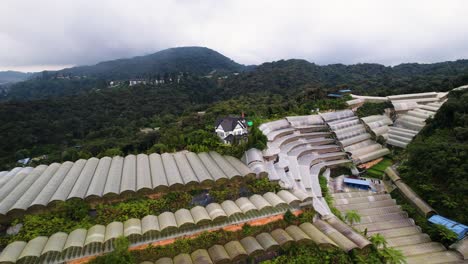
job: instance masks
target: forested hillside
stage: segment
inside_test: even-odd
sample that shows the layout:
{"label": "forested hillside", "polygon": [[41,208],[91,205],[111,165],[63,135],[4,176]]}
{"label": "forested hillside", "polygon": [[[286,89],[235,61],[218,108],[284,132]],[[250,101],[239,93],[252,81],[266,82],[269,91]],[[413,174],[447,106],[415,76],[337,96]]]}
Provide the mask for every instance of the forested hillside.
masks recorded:
{"label": "forested hillside", "polygon": [[[302,91],[306,91],[314,93],[323,93],[341,88],[350,88],[357,94],[382,95],[415,92],[450,90],[458,84],[468,82],[468,60],[462,60],[430,64],[403,64],[393,67],[376,64],[363,64],[349,65],[337,64],[321,66],[304,60],[284,60],[263,64],[256,67],[249,67],[241,65],[215,51],[206,48],[194,47],[186,47],[164,50],[151,55],[105,62],[92,66],[76,67],[55,72],[45,72],[41,74],[37,74],[34,80],[14,84],[5,95],[0,96],[0,100],[29,100],[79,94],[87,91],[105,88],[110,81],[121,80],[128,80],[134,78],[147,80],[168,79],[176,79],[176,76],[182,73],[199,76],[205,76],[216,69],[215,78],[221,78],[217,86],[221,90],[224,97],[229,98],[250,93],[265,92],[283,95],[297,94]],[[72,78],[70,79],[55,79],[58,75]],[[236,72],[242,72],[238,75],[232,75]]]}
{"label": "forested hillside", "polygon": [[[399,92],[444,91],[468,82],[468,61],[462,61],[425,65],[413,64],[390,67],[373,64],[319,66],[302,60],[291,60],[262,64],[254,70],[225,78],[208,78],[194,74],[184,74],[180,81],[156,85],[118,86],[110,89],[102,79],[52,80],[36,80],[17,84],[27,96],[38,98],[53,94],[55,98],[24,101],[13,100],[0,103],[0,169],[12,168],[18,159],[48,155],[41,163],[108,155],[123,155],[148,151],[160,152],[187,149],[198,151],[213,149],[233,155],[240,155],[245,146],[237,148],[227,148],[221,145],[213,132],[214,121],[219,117],[227,115],[239,115],[243,112],[255,120],[277,119],[286,115],[298,115],[309,114],[312,109],[339,109],[345,107],[345,99],[337,100],[326,99],[327,93],[334,92],[339,88],[347,87],[361,94],[394,94]],[[140,132],[142,128],[158,128],[151,132]],[[413,71],[414,75],[407,74],[400,67]],[[198,115],[201,110],[207,113]]]}
{"label": "forested hillside", "polygon": [[112,79],[116,80],[133,78],[156,77],[157,74],[162,75],[167,73],[182,72],[187,72],[199,75],[206,75],[213,71],[222,71],[229,72],[242,71],[245,66],[239,64],[219,53],[208,48],[202,47],[181,47],[179,48],[172,48],[160,51],[153,54],[126,59],[121,59],[103,62],[97,64],[92,66],[83,66],[60,70],[56,74],[76,76],[89,76],[104,79]]}
{"label": "forested hillside", "polygon": [[82,66],[64,69],[59,71],[45,71],[41,73],[36,73],[31,80],[15,84],[8,88],[8,92],[0,93],[0,100],[32,100],[80,94],[87,91],[106,88],[110,81],[127,81],[131,79],[150,80],[171,80],[175,81],[181,73],[200,76],[204,76],[214,72],[218,75],[243,71],[252,68],[237,63],[215,51],[204,47],[181,47],[163,50],[149,55],[136,57],[128,59],[121,59],[102,62],[92,66]]}
{"label": "forested hillside", "polygon": [[302,60],[288,60],[262,64],[254,71],[243,74],[228,80],[225,86],[238,89],[224,89],[234,95],[252,92],[259,92],[267,90],[279,94],[287,94],[294,90],[300,90],[309,89],[313,90],[326,88],[330,89],[349,88],[358,94],[379,95],[384,95],[433,91],[445,91],[468,82],[468,60],[430,64],[403,64],[392,67],[388,67],[377,64],[366,64],[346,65],[338,64],[321,66]]}
{"label": "forested hillside", "polygon": [[[293,95],[283,96],[267,92],[242,95],[230,98],[223,96],[215,80],[191,76],[177,83],[154,86],[150,85],[125,86],[120,88],[95,91],[77,96],[63,97],[53,99],[22,102],[6,102],[0,104],[0,129],[5,132],[0,133],[0,163],[3,170],[13,166],[16,160],[26,157],[34,157],[47,154],[48,158],[40,162],[74,160],[91,156],[113,155],[154,151],[160,152],[186,149],[201,151],[222,147],[217,137],[213,132],[215,120],[219,117],[229,115],[240,115],[243,111],[250,118],[277,118],[290,114],[309,114],[311,109],[341,108],[345,107],[344,100],[325,100],[323,95],[317,96],[303,92]],[[240,155],[241,149],[228,149],[219,149],[219,152],[234,151],[233,155]],[[159,128],[159,130],[147,133],[140,132],[140,128]],[[202,116],[196,113],[204,110]]]}
{"label": "forested hillside", "polygon": [[468,223],[468,170],[468,90],[451,92],[449,99],[441,108],[435,116],[408,147],[405,161],[399,168],[402,177],[424,200],[429,202],[439,213],[462,223]]}
{"label": "forested hillside", "polygon": [[31,76],[33,74],[31,73],[26,73],[15,71],[0,71],[0,85],[8,83],[12,83],[21,81],[25,80]]}

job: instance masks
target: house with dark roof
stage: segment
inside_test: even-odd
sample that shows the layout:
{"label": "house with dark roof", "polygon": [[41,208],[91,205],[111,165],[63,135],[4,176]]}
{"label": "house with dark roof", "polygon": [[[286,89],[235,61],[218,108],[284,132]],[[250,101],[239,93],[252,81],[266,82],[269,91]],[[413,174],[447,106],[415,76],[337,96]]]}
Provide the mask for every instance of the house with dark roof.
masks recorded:
{"label": "house with dark roof", "polygon": [[237,141],[245,139],[248,133],[247,124],[245,118],[239,117],[225,117],[217,120],[215,124],[215,132],[223,142],[227,144],[231,144],[237,140]]}

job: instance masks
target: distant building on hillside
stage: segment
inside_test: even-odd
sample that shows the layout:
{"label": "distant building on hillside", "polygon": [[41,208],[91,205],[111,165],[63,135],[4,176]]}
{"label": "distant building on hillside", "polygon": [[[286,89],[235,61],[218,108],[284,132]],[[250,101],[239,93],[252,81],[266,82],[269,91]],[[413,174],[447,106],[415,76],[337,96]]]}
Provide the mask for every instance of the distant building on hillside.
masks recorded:
{"label": "distant building on hillside", "polygon": [[147,81],[145,80],[130,80],[129,82],[129,86],[133,86],[139,84],[147,84]]}
{"label": "distant building on hillside", "polygon": [[215,131],[218,136],[223,142],[227,144],[231,144],[236,141],[240,141],[246,138],[248,131],[247,124],[245,118],[241,117],[225,117],[217,120],[215,124]]}
{"label": "distant building on hillside", "polygon": [[29,158],[24,158],[17,161],[17,163],[18,163],[24,166],[29,164],[31,160],[31,158],[27,157]]}
{"label": "distant building on hillside", "polygon": [[333,98],[340,98],[344,96],[341,94],[331,93],[327,95],[328,97]]}

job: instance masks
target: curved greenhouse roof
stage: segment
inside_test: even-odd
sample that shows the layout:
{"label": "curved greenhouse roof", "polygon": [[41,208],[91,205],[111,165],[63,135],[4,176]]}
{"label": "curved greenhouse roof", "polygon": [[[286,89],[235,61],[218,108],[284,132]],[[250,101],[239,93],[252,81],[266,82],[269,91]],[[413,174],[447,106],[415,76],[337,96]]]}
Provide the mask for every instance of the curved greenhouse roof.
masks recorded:
{"label": "curved greenhouse roof", "polygon": [[146,261],[141,263],[192,263],[196,264],[215,263],[234,263],[242,261],[248,257],[254,257],[263,254],[267,252],[276,250],[280,247],[287,247],[293,243],[314,243],[320,246],[324,245],[336,247],[336,244],[326,235],[311,223],[305,223],[299,226],[291,225],[283,229],[277,229],[269,233],[261,233],[255,237],[248,236],[238,240],[229,241],[224,245],[214,245],[206,249],[198,249],[190,254],[184,253],[177,255],[173,258],[164,257],[154,262]]}
{"label": "curved greenhouse roof", "polygon": [[204,153],[178,152],[179,153],[150,154],[129,155],[125,157],[104,157],[100,159],[94,158],[86,160],[81,159],[75,162],[54,163],[50,165],[41,165],[34,168],[16,168],[9,172],[1,172],[0,177],[0,216],[4,216],[15,210],[24,211],[32,207],[44,207],[55,201],[63,201],[74,198],[83,199],[97,198],[109,195],[115,195],[138,192],[159,191],[170,188],[180,188],[184,186],[191,186],[202,183],[213,183],[221,179],[226,180],[241,177],[255,175],[248,167],[236,158],[228,156],[223,156],[215,152]]}
{"label": "curved greenhouse roof", "polygon": [[[88,229],[77,229],[68,234],[59,232],[49,237],[40,236],[28,242],[17,241],[8,245],[0,256],[0,263],[6,262],[23,257],[40,258],[52,251],[57,253],[55,257],[75,258],[85,255],[88,249],[92,249],[92,253],[96,254],[106,249],[111,249],[112,241],[121,236],[127,237],[132,244],[144,241],[153,241],[161,238],[161,234],[169,235],[173,232],[185,232],[188,227],[192,227],[192,231],[219,221],[227,221],[226,224],[236,221],[245,221],[254,217],[280,214],[292,208],[289,204],[295,205],[300,199],[288,191],[282,190],[281,196],[273,193],[267,193],[262,196],[257,194],[250,197],[243,197],[233,201],[228,200],[221,203],[211,203],[205,207],[197,206],[191,209],[180,209],[174,212],[165,212],[157,216],[149,215],[139,219],[132,218],[124,222],[112,222],[106,226],[96,225]],[[259,249],[258,245],[251,240],[241,241],[242,245],[251,245],[247,252],[251,254]],[[273,246],[276,244],[264,240],[262,243]],[[230,253],[236,253],[239,247],[235,246]],[[256,216],[252,212],[257,212]],[[287,199],[280,198],[285,196]]]}

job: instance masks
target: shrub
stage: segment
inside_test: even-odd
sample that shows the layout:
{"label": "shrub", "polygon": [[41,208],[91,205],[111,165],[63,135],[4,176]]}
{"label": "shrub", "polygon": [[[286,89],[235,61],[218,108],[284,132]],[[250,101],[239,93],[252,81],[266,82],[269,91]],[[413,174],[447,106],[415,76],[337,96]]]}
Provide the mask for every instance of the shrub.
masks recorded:
{"label": "shrub", "polygon": [[283,220],[287,222],[288,224],[292,224],[294,223],[299,219],[289,210],[287,210],[284,214],[283,216]]}
{"label": "shrub", "polygon": [[116,238],[114,242],[114,251],[113,251],[109,253],[98,257],[94,259],[89,262],[91,264],[130,264],[135,263],[135,262],[132,255],[129,251],[128,249],[129,245],[129,241],[125,237],[121,236],[121,237]]}

